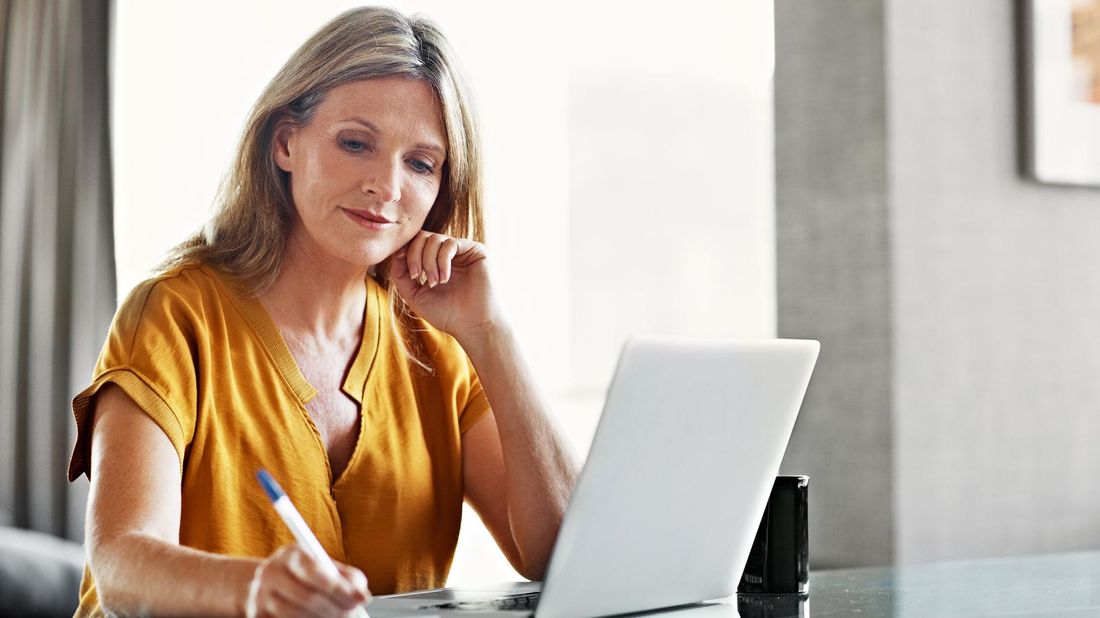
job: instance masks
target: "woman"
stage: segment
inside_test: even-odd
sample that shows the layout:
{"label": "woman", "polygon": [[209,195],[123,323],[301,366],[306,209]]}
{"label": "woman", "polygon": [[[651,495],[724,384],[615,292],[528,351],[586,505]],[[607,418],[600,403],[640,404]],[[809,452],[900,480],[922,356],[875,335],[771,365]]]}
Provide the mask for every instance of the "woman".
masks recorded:
{"label": "woman", "polygon": [[[107,612],[165,614],[344,615],[374,594],[443,586],[453,556],[463,499],[473,504],[511,563],[527,578],[541,578],[575,479],[575,470],[494,297],[481,231],[479,143],[468,100],[445,40],[431,23],[386,9],[364,8],[343,13],[304,44],[271,82],[251,112],[234,167],[224,188],[220,210],[203,233],[176,248],[160,275],[138,286],[119,309],[90,387],[73,399],[79,433],[69,478],[88,473],[92,482],[87,521],[88,561],[78,615]],[[298,548],[254,479],[259,468],[271,471],[340,568],[341,577],[329,577]]]}

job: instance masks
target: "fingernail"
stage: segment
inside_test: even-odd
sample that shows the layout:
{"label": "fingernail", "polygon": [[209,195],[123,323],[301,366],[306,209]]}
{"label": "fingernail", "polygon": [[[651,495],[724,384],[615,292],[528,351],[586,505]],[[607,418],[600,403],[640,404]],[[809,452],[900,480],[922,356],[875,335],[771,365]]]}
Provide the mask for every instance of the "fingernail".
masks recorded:
{"label": "fingernail", "polygon": [[418,274],[415,269],[414,267],[411,267],[409,272],[410,276],[410,279],[415,280],[419,279],[418,278]]}
{"label": "fingernail", "polygon": [[435,275],[429,275],[428,279],[430,288],[434,288],[438,283],[437,278]]}
{"label": "fingernail", "polygon": [[428,278],[426,273],[422,272],[419,275],[418,280],[421,286],[427,282]]}

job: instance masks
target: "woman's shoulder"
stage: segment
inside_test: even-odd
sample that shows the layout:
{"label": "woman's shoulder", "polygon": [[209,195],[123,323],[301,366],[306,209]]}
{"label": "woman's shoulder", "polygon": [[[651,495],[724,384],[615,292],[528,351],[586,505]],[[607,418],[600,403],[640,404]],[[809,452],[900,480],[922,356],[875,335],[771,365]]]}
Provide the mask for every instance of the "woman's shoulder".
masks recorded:
{"label": "woman's shoulder", "polygon": [[413,351],[423,358],[431,373],[439,377],[465,375],[471,372],[471,365],[465,351],[457,340],[453,336],[442,330],[437,328],[422,318],[413,318],[413,333],[419,346],[418,350]]}
{"label": "woman's shoulder", "polygon": [[224,277],[208,266],[193,261],[164,270],[137,284],[121,302],[116,313],[116,327],[125,330],[135,329],[140,322],[160,317],[180,319],[188,315],[203,314],[212,302],[225,296],[228,288]]}
{"label": "woman's shoulder", "polygon": [[208,265],[196,262],[185,262],[161,271],[137,284],[126,298],[143,299],[153,294],[177,295],[187,299],[196,299],[206,296],[215,295],[219,296],[224,295],[231,284],[227,278]]}

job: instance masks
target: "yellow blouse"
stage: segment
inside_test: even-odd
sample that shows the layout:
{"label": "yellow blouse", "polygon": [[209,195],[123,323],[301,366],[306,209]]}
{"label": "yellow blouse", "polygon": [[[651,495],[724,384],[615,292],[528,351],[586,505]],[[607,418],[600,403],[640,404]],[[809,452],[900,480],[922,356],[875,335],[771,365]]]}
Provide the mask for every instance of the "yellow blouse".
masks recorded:
{"label": "yellow blouse", "polygon": [[[368,576],[372,593],[381,594],[444,586],[458,537],[463,497],[461,435],[490,409],[471,362],[454,339],[422,321],[417,333],[433,373],[411,366],[394,339],[385,289],[369,277],[362,342],[343,385],[343,392],[360,404],[361,430],[352,458],[340,478],[332,479],[326,449],[304,405],[317,393],[301,373],[272,319],[257,300],[237,293],[220,275],[207,266],[187,265],[140,284],[118,309],[89,387],[76,396],[72,405],[79,433],[69,469],[70,481],[90,472],[90,430],[96,392],[108,381],[117,384],[161,427],[179,454],[182,478],[181,545],[221,554],[261,557],[294,540],[255,478],[260,467],[272,472],[332,558],[356,566]],[[94,582],[86,567],[78,615],[100,615]]]}

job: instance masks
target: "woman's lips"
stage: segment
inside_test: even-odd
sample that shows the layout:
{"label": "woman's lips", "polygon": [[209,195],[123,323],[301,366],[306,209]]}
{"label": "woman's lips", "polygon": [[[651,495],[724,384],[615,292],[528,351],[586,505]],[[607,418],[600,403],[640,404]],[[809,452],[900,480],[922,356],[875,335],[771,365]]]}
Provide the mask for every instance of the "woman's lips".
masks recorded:
{"label": "woman's lips", "polygon": [[367,229],[378,231],[386,229],[394,225],[394,222],[381,216],[365,211],[361,211],[342,208],[346,216],[359,225]]}

